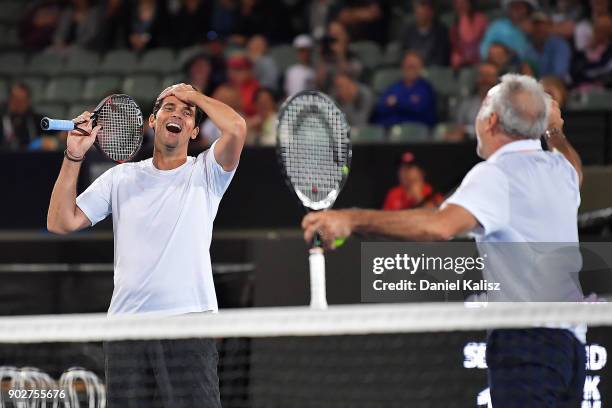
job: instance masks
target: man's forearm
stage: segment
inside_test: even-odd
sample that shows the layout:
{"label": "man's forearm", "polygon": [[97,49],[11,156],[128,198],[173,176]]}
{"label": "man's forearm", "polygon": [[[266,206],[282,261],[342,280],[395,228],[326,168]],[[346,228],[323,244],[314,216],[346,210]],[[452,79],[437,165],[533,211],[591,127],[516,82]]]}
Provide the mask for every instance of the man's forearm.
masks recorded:
{"label": "man's forearm", "polygon": [[573,166],[578,174],[580,184],[582,184],[583,175],[582,170],[582,163],[579,155],[567,139],[561,129],[554,129],[547,131],[546,141],[549,148],[559,151]]}
{"label": "man's forearm", "polygon": [[76,193],[77,181],[81,166],[81,162],[74,162],[64,158],[59,175],[52,192],[47,217],[47,227],[50,232],[63,233],[71,231],[77,227],[71,223],[75,220],[76,208]]}
{"label": "man's forearm", "polygon": [[359,234],[384,236],[397,239],[418,241],[445,240],[452,238],[438,225],[438,223],[435,219],[437,210],[427,209],[404,210],[398,211],[360,210],[346,210],[350,213],[353,231]]}
{"label": "man's forearm", "polygon": [[223,134],[233,134],[240,133],[245,122],[243,118],[233,109],[227,105],[203,94],[199,96],[197,106],[202,109]]}

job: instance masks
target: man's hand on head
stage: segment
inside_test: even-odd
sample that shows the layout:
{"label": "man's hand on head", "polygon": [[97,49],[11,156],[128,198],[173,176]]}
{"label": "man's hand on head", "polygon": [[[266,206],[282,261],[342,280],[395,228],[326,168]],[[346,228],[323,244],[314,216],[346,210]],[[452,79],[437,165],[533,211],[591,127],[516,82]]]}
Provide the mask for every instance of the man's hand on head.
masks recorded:
{"label": "man's hand on head", "polygon": [[193,86],[182,83],[167,87],[159,96],[158,99],[163,99],[169,96],[174,96],[187,104],[197,106],[197,101],[201,93],[196,90]]}
{"label": "man's hand on head", "polygon": [[350,210],[328,210],[326,211],[312,212],[303,217],[302,226],[304,230],[304,238],[307,243],[311,243],[316,233],[318,233],[325,249],[336,249],[335,240],[342,238],[346,238],[351,235],[353,228],[352,214]]}

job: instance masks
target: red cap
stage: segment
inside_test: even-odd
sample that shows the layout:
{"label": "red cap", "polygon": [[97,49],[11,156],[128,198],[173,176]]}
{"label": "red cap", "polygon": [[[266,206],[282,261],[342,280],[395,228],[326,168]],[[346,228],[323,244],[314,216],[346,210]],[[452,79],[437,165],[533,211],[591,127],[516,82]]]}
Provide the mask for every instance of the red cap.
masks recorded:
{"label": "red cap", "polygon": [[245,56],[241,55],[237,55],[235,56],[231,56],[227,61],[227,67],[231,69],[249,69],[253,66],[249,58]]}

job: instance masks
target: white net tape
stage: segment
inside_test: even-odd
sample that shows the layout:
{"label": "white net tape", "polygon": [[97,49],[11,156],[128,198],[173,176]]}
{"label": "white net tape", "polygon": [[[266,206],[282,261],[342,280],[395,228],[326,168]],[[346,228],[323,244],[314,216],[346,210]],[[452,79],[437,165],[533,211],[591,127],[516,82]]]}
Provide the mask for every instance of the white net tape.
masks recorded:
{"label": "white net tape", "polygon": [[332,306],[324,311],[315,311],[305,307],[234,309],[224,310],[218,314],[201,314],[172,317],[146,316],[126,316],[109,318],[101,314],[6,317],[0,318],[0,341],[5,343],[76,342],[145,339],[216,337],[255,337],[352,335],[386,333],[406,333],[464,331],[498,328],[524,328],[545,325],[565,324],[569,325],[584,324],[591,326],[612,326],[612,305],[607,303],[492,303],[485,306],[477,304],[467,306],[460,303],[418,303],[420,304],[360,305]]}

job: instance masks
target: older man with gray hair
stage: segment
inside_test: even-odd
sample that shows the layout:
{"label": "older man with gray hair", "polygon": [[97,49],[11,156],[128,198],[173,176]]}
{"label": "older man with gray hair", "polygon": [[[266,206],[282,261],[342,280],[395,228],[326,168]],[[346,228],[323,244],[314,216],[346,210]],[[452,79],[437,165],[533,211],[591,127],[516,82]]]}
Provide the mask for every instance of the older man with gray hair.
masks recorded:
{"label": "older man with gray hair", "polygon": [[[504,75],[499,84],[491,89],[484,100],[475,122],[478,155],[485,160],[476,165],[465,177],[459,188],[444,202],[440,209],[420,209],[391,212],[353,209],[309,213],[303,220],[304,236],[308,243],[317,231],[327,247],[333,249],[335,240],[356,233],[383,235],[398,239],[422,241],[431,240],[448,240],[458,235],[468,233],[475,237],[480,251],[483,245],[501,243],[578,243],[577,219],[582,173],[580,158],[563,135],[563,120],[558,106],[533,78],[520,75]],[[536,327],[522,330],[492,330],[487,341],[487,359],[492,404],[495,408],[514,407],[580,407],[585,377],[585,329],[574,327]],[[512,263],[485,265],[484,278],[494,277],[500,283],[502,300],[538,301],[538,291],[533,287],[549,289],[549,274],[531,276],[514,258]],[[579,285],[573,286],[553,286],[562,290],[552,294],[555,300],[582,301]],[[543,135],[551,151],[543,151],[540,140]]]}

